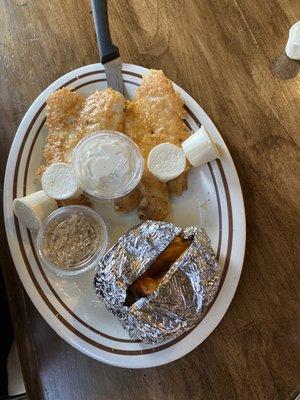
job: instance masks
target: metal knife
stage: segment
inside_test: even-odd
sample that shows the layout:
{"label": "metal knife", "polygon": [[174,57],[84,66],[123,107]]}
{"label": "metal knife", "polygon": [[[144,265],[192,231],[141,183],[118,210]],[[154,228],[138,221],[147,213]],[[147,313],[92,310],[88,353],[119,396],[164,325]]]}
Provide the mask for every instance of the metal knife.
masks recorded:
{"label": "metal knife", "polygon": [[98,46],[100,54],[100,62],[104,65],[108,87],[110,87],[124,94],[124,87],[121,69],[122,64],[118,47],[113,44],[110,33],[108,15],[107,4],[107,0],[92,0],[92,5],[93,15],[97,38]]}

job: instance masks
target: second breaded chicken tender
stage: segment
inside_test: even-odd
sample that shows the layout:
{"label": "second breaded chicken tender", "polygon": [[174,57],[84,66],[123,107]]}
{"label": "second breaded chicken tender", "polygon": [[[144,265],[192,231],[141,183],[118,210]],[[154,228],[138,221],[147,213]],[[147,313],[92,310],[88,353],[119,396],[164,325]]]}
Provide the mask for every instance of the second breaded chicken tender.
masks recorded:
{"label": "second breaded chicken tender", "polygon": [[47,100],[46,123],[49,129],[49,133],[46,142],[43,154],[45,159],[45,165],[40,167],[38,174],[41,174],[45,168],[55,162],[64,162],[69,163],[71,159],[73,150],[79,141],[84,137],[98,130],[112,130],[123,131],[123,125],[125,100],[122,94],[109,88],[101,91],[97,91],[92,94],[86,99],[78,93],[67,88],[63,88],[53,93]]}
{"label": "second breaded chicken tender", "polygon": [[[112,130],[123,131],[123,125],[125,100],[122,94],[109,88],[101,91],[97,91],[92,94],[86,99],[78,93],[67,88],[63,88],[50,95],[47,101],[46,122],[49,130],[43,154],[45,159],[45,164],[40,167],[36,174],[41,175],[48,166],[56,162],[61,162],[70,163],[73,150],[79,141],[84,137],[98,130]],[[72,204],[80,204],[85,205],[89,204],[89,200],[82,194],[78,199],[72,199]],[[71,202],[61,200],[60,205],[66,205]]]}
{"label": "second breaded chicken tender", "polygon": [[[141,84],[137,91],[134,99],[128,102],[125,111],[125,119],[124,132],[134,140],[140,148],[146,161],[150,150],[160,143],[169,142],[180,146],[183,141],[189,136],[189,132],[183,120],[185,113],[183,106],[183,102],[179,95],[174,89],[170,80],[164,75],[163,71],[151,70],[149,74],[144,76]],[[146,169],[139,187],[131,195],[115,201],[115,206],[118,211],[129,211],[134,208],[138,207],[140,219],[146,219],[161,220],[165,219],[169,212],[169,193],[180,195],[187,186],[187,172],[185,172],[177,178],[167,183],[162,183],[156,178]]]}

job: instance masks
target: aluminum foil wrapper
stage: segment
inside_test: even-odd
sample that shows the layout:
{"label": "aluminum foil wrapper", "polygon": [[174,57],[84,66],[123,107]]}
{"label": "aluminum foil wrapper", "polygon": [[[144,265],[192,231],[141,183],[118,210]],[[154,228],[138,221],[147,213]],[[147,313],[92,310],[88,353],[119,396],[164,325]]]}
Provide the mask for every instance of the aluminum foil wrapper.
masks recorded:
{"label": "aluminum foil wrapper", "polygon": [[[181,228],[165,221],[146,221],[120,237],[116,244],[108,251],[98,266],[94,281],[95,290],[98,297],[104,301],[107,308],[118,317],[121,323],[133,339],[139,339],[144,342],[153,344],[172,339],[191,329],[199,320],[208,305],[215,297],[220,281],[222,271],[215,259],[210,240],[204,230],[198,227]],[[170,268],[155,291],[147,297],[139,299],[130,307],[124,306],[128,286],[138,278],[147,270],[157,257],[171,242],[178,235],[192,240],[189,247]]]}

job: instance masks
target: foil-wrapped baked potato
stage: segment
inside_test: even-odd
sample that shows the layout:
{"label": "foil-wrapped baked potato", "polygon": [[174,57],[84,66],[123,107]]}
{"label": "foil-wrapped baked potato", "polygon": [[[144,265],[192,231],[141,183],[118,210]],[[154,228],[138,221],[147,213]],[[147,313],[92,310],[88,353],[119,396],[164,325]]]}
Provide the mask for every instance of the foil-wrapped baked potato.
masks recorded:
{"label": "foil-wrapped baked potato", "polygon": [[133,228],[124,235],[120,237],[116,244],[108,251],[98,266],[94,281],[95,291],[99,298],[103,300],[107,308],[118,317],[122,325],[133,339],[139,339],[146,343],[158,343],[175,338],[192,328],[200,318],[206,308],[216,295],[221,276],[221,268],[215,259],[210,240],[203,229],[196,227],[181,228],[167,222],[159,221],[147,221],[142,224]]}

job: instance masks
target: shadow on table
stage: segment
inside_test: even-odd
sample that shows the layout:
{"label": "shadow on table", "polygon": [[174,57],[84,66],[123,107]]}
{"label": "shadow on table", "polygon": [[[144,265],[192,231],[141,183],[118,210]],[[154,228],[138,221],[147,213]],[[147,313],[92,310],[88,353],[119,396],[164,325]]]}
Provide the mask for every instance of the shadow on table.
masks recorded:
{"label": "shadow on table", "polygon": [[282,80],[286,80],[294,78],[299,73],[300,69],[300,60],[293,60],[289,58],[288,58],[286,54],[282,54],[271,64],[270,69],[273,74],[278,78]]}

